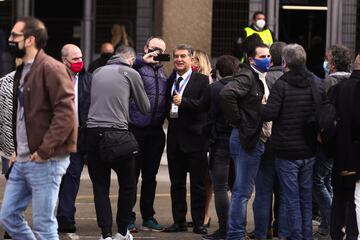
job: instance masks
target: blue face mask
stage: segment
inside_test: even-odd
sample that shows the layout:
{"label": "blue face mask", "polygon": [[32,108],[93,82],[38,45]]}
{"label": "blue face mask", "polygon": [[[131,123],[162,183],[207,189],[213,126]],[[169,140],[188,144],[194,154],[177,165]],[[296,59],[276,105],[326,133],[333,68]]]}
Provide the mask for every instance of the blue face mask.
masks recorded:
{"label": "blue face mask", "polygon": [[258,70],[264,73],[264,72],[268,72],[268,71],[270,67],[271,58],[267,58],[257,59],[255,58],[253,59],[255,64],[254,65]]}
{"label": "blue face mask", "polygon": [[328,62],[326,59],[323,63],[323,69],[326,75],[329,75],[330,71],[329,69]]}

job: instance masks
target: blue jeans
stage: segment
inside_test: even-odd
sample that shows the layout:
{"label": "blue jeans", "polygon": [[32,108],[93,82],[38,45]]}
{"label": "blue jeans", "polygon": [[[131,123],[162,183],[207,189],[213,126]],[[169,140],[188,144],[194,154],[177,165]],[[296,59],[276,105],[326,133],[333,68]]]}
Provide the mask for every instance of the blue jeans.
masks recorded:
{"label": "blue jeans", "polygon": [[270,213],[272,210],[272,205],[273,187],[275,175],[274,162],[261,161],[259,169],[256,179],[255,184],[255,197],[253,205],[254,220],[255,228],[254,233],[255,237],[260,238],[266,238],[269,223],[270,219]]}
{"label": "blue jeans", "polygon": [[320,151],[316,157],[316,162],[314,166],[313,189],[313,196],[315,201],[319,204],[320,212],[321,216],[322,216],[320,225],[318,231],[323,234],[329,234],[330,221],[331,215],[331,208],[333,193],[332,194],[331,177],[333,163],[332,159],[329,159]]}
{"label": "blue jeans", "polygon": [[255,180],[259,167],[262,155],[264,151],[264,144],[260,142],[256,144],[255,148],[249,152],[245,151],[242,147],[239,140],[239,134],[238,129],[234,128],[232,131],[230,139],[230,151],[235,167],[235,181],[233,186],[230,206],[229,211],[229,217],[227,235],[227,240],[234,240],[245,239],[246,231],[246,226],[247,204],[250,198],[254,188]]}
{"label": "blue jeans", "polygon": [[[39,163],[27,161],[25,162],[15,162],[5,189],[4,197],[0,215],[0,222],[3,228],[11,235],[13,239],[40,240],[58,240],[59,238],[57,230],[58,226],[54,213],[58,196],[59,188],[62,176],[64,175],[69,164],[69,156],[56,160],[49,160],[44,163]],[[33,230],[31,230],[26,221],[23,214],[30,202],[32,203],[32,214]]]}
{"label": "blue jeans", "polygon": [[70,154],[70,164],[67,169],[66,173],[63,177],[61,182],[59,196],[59,202],[57,210],[57,217],[64,217],[68,221],[75,224],[75,215],[76,209],[75,205],[76,197],[78,193],[80,182],[81,173],[83,169],[84,163],[80,155],[74,154]]}
{"label": "blue jeans", "polygon": [[299,160],[291,160],[279,159],[277,158],[275,163],[276,171],[278,175],[281,187],[280,188],[280,195],[284,196],[279,201],[285,201],[287,212],[289,225],[288,225],[290,233],[290,239],[298,240],[303,239],[312,239],[312,178],[313,168],[315,161],[315,157]]}
{"label": "blue jeans", "polygon": [[[260,238],[264,239],[267,237],[267,233],[269,226],[271,215],[272,209],[273,195],[274,185],[277,180],[275,169],[275,161],[266,161],[262,160],[260,164],[259,170],[256,178],[255,185],[255,197],[253,205],[254,221],[255,227],[254,234],[256,238]],[[274,226],[274,229],[278,229],[278,236],[284,238],[289,236],[287,223],[286,212],[286,207],[283,201],[280,200],[278,212],[278,217],[277,222],[278,226]],[[278,188],[280,189],[280,185]]]}

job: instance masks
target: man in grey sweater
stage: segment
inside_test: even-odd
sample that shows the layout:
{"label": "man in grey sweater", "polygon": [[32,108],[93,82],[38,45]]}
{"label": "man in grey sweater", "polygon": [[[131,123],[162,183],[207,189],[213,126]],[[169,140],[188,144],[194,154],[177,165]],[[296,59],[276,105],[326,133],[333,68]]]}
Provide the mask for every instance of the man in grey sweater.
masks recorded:
{"label": "man in grey sweater", "polygon": [[[143,114],[147,114],[150,110],[150,104],[143,85],[140,75],[130,67],[135,61],[135,51],[130,47],[124,47],[118,48],[115,54],[104,67],[99,68],[94,72],[91,91],[91,102],[87,124],[88,164],[89,174],[93,184],[95,204],[98,225],[101,229],[102,235],[100,239],[109,240],[113,239],[122,240],[132,240],[133,238],[127,229],[129,223],[134,199],[135,189],[135,175],[134,160],[133,156],[121,157],[114,155],[116,161],[112,162],[106,162],[104,155],[108,155],[110,151],[102,151],[102,144],[107,133],[111,132],[115,132],[121,135],[132,136],[128,131],[129,111],[129,104],[130,98],[133,98],[138,108]],[[109,197],[109,193],[111,169],[113,169],[117,174],[119,185],[118,211],[116,216],[116,220],[118,231],[112,239],[112,212]],[[117,144],[121,143],[120,139],[114,139]]]}

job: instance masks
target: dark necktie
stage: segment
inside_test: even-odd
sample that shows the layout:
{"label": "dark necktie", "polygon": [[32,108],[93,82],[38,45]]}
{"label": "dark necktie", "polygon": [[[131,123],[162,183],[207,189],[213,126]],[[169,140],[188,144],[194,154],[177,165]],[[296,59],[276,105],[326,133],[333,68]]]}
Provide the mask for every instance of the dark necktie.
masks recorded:
{"label": "dark necktie", "polygon": [[178,93],[179,92],[180,86],[180,82],[184,79],[181,77],[179,77],[176,82],[175,85],[175,89]]}

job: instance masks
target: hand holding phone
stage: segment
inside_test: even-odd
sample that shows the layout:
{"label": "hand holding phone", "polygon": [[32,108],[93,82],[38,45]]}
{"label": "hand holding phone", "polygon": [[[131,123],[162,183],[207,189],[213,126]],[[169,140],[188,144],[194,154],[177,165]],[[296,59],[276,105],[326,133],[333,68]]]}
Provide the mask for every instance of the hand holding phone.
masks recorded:
{"label": "hand holding phone", "polygon": [[166,62],[170,61],[170,54],[159,54],[153,58],[155,62],[156,61],[161,61]]}

